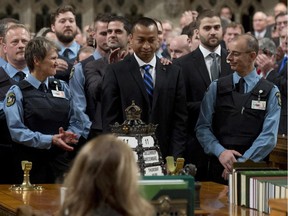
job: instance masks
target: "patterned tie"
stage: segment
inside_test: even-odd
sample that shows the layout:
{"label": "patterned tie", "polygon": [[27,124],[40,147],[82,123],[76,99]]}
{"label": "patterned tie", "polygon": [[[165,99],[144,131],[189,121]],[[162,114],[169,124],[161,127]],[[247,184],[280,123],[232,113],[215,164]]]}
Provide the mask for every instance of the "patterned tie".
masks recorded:
{"label": "patterned tie", "polygon": [[43,92],[47,93],[48,90],[47,87],[45,83],[41,83],[38,89]]}
{"label": "patterned tie", "polygon": [[24,72],[23,71],[19,71],[15,74],[19,77],[19,82],[23,80],[26,76]]}
{"label": "patterned tie", "polygon": [[238,92],[242,94],[244,94],[244,87],[245,81],[243,77],[242,76],[237,84],[235,84],[236,90]]}
{"label": "patterned tie", "polygon": [[152,66],[148,64],[147,65],[143,65],[142,68],[143,68],[145,72],[144,73],[144,84],[147,92],[149,96],[149,98],[152,102],[153,96],[153,79],[149,71]]}
{"label": "patterned tie", "polygon": [[284,56],[283,60],[282,61],[281,65],[278,71],[279,72],[281,72],[285,65],[287,61],[287,56]]}
{"label": "patterned tie", "polygon": [[210,57],[211,56],[213,60],[212,59],[212,63],[210,67],[211,77],[211,81],[215,81],[214,80],[219,78],[219,66],[217,60],[217,58],[218,54],[214,53],[210,53]]}

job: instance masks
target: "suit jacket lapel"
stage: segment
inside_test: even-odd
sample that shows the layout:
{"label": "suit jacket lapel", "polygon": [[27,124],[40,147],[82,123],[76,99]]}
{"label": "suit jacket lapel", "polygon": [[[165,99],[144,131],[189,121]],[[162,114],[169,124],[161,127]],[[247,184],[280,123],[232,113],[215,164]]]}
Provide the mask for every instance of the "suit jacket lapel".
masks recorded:
{"label": "suit jacket lapel", "polygon": [[141,75],[140,69],[138,63],[133,55],[131,55],[131,57],[126,61],[130,61],[131,64],[129,64],[129,71],[134,79],[136,84],[137,84],[141,91],[147,103],[149,103],[149,100],[148,95],[145,88],[143,78]]}
{"label": "suit jacket lapel", "polygon": [[156,105],[157,100],[159,95],[159,90],[161,87],[162,86],[166,84],[164,83],[168,83],[167,78],[166,67],[161,64],[159,59],[157,58],[156,66],[155,71],[156,69],[156,74],[155,78],[156,80],[154,89],[153,98],[152,110],[154,110],[154,108]]}
{"label": "suit jacket lapel", "polygon": [[221,70],[220,77],[222,77],[230,74],[231,72],[232,74],[232,71],[229,64],[227,62],[226,57],[227,59],[227,54],[226,50],[222,49],[221,50]]}
{"label": "suit jacket lapel", "polygon": [[195,51],[195,65],[197,65],[199,66],[194,68],[197,70],[198,70],[198,72],[204,81],[207,87],[210,85],[211,81],[207,67],[205,63],[205,60],[202,53],[199,48],[199,46]]}

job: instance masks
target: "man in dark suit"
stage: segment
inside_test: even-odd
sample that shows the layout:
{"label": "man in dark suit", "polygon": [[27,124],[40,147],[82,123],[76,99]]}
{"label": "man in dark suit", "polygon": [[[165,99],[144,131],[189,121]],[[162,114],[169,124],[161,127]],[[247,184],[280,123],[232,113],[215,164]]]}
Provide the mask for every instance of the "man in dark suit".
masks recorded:
{"label": "man in dark suit", "polygon": [[[220,17],[212,10],[204,10],[197,16],[197,28],[199,33],[200,43],[199,47],[191,53],[179,58],[175,60],[175,64],[179,65],[182,69],[185,82],[187,100],[188,114],[188,141],[185,159],[186,163],[192,163],[196,165],[197,169],[196,179],[200,181],[207,180],[208,172],[207,174],[209,158],[204,152],[196,137],[194,130],[199,114],[200,108],[200,104],[208,87],[212,80],[225,76],[233,72],[232,71],[226,61],[227,53],[225,49],[221,48],[220,43],[222,39],[222,30]],[[210,72],[214,61],[210,54],[215,52],[217,55],[213,68],[217,64],[216,76]]]}
{"label": "man in dark suit", "polygon": [[171,154],[176,158],[182,156],[185,149],[186,135],[186,124],[187,116],[185,88],[180,68],[174,65],[163,65],[155,54],[158,44],[158,31],[156,22],[152,19],[144,17],[138,20],[132,27],[131,44],[134,54],[115,64],[110,64],[105,73],[102,86],[102,112],[103,132],[110,132],[110,125],[116,122],[122,123],[125,119],[125,109],[130,106],[133,100],[142,110],[141,119],[146,123],[158,124],[156,132],[156,136],[158,140],[163,158]]}
{"label": "man in dark suit", "polygon": [[258,40],[263,38],[266,37],[271,38],[271,30],[268,26],[267,28],[267,16],[264,12],[260,11],[257,11],[253,16],[253,28],[252,35],[254,35]]}

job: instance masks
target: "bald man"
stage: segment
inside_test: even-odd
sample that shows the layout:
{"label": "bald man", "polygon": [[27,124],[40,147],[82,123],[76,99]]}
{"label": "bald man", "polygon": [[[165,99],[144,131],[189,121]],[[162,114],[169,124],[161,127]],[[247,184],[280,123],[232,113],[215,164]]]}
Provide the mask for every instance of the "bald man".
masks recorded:
{"label": "bald man", "polygon": [[271,38],[271,29],[269,28],[267,28],[267,16],[264,12],[260,11],[259,11],[255,13],[253,17],[253,30],[252,34],[258,39],[260,39],[266,37]]}
{"label": "bald man", "polygon": [[170,54],[172,60],[176,59],[191,52],[188,36],[186,35],[178,35],[180,36],[176,36],[172,39],[171,39],[169,48]]}

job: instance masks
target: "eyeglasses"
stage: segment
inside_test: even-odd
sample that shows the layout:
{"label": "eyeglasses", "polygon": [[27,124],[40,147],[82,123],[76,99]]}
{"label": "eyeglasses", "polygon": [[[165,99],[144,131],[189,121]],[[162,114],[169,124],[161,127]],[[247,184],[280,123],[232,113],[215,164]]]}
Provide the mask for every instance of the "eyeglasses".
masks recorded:
{"label": "eyeglasses", "polygon": [[287,25],[288,21],[284,21],[282,22],[277,22],[276,25],[279,26],[282,24]]}
{"label": "eyeglasses", "polygon": [[242,52],[238,51],[231,51],[227,50],[227,56],[231,56],[238,57],[242,54],[246,53],[250,53],[254,51],[246,51]]}
{"label": "eyeglasses", "polygon": [[266,56],[271,56],[274,54],[272,52],[265,48],[263,49],[262,50],[263,54],[268,55]]}

